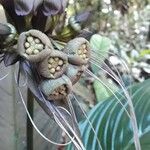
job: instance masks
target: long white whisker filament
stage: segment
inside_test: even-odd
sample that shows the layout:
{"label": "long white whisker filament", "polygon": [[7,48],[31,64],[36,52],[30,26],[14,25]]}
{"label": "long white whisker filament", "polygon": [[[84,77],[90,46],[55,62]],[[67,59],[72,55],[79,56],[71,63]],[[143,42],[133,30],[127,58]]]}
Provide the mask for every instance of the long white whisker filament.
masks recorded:
{"label": "long white whisker filament", "polygon": [[74,144],[77,149],[78,150],[84,150],[81,148],[80,147],[76,141],[74,141],[74,139],[69,135],[71,134],[67,134],[67,131],[61,123],[55,114],[54,112],[53,114],[54,118],[57,124],[61,127],[71,140]]}
{"label": "long white whisker filament", "polygon": [[71,96],[68,96],[67,101],[68,104],[70,108],[71,114],[72,112],[73,118],[75,123],[78,124],[78,123],[75,112],[74,111],[74,107],[73,109],[72,103],[70,97]]}
{"label": "long white whisker filament", "polygon": [[[18,85],[19,87],[23,87],[27,85],[27,75],[25,71],[26,77],[25,76],[25,81],[22,85]],[[15,69],[14,74],[14,75],[16,83],[17,83],[17,71]]]}
{"label": "long white whisker filament", "polygon": [[102,150],[102,147],[96,133],[94,128],[88,117],[83,109],[80,105],[80,104],[77,99],[75,95],[73,93],[72,95],[74,99],[78,104],[78,105],[80,108],[85,117],[89,124],[91,128],[94,133],[94,134],[96,137],[96,139],[98,143],[100,150]]}
{"label": "long white whisker filament", "polygon": [[22,94],[20,88],[18,87],[19,94],[21,98],[23,104],[26,112],[28,116],[28,117],[30,120],[30,121],[35,129],[41,137],[45,139],[46,141],[55,145],[61,146],[65,146],[71,143],[73,141],[70,141],[66,143],[63,143],[65,144],[55,142],[49,139],[41,133],[41,132],[35,124],[31,117],[26,105]]}
{"label": "long white whisker filament", "polygon": [[[91,60],[93,60],[97,63],[99,64],[103,63],[103,65],[105,65],[110,72],[111,72],[114,77],[118,77],[117,76],[112,70],[104,61],[104,60],[99,59],[97,56],[91,55]],[[112,63],[113,67],[117,73],[119,77],[120,80],[122,80],[122,79],[120,74],[114,65]],[[104,58],[107,60],[108,60],[105,56]]]}
{"label": "long white whisker filament", "polygon": [[[91,55],[91,59],[92,59],[98,63],[99,64],[101,62],[106,66],[108,67],[110,72],[116,77],[118,78],[119,80],[120,79],[121,84],[126,88],[123,81],[121,76],[118,70],[115,66],[115,65],[111,63],[108,59],[109,58],[107,58],[103,55],[99,53],[98,53],[95,52],[97,51],[92,50]],[[98,55],[100,55],[101,56],[110,62],[113,67],[117,73],[119,77],[119,79],[117,76],[116,75],[104,61],[99,59],[97,56]],[[126,68],[128,75],[130,71],[127,65],[123,59],[120,59],[121,62],[124,68],[125,67]],[[117,55],[118,58],[118,55],[113,53],[111,53],[109,54],[116,55]],[[96,55],[96,56],[93,54],[94,53],[96,53]],[[131,81],[130,84],[131,86]],[[94,56],[94,60],[93,58]]]}
{"label": "long white whisker filament", "polygon": [[[120,74],[118,70],[115,66],[115,65],[111,63],[108,59],[109,58],[107,58],[103,55],[99,53],[96,54],[99,55],[100,55],[110,62],[117,73],[119,77],[119,78],[117,77],[115,73],[112,72],[114,71],[110,71],[112,74],[115,74],[115,76],[118,80],[118,82],[120,78],[120,84],[121,86],[122,84],[122,88],[123,86],[126,91],[127,89],[124,83]],[[122,64],[122,66],[126,68],[128,75],[130,71],[130,70],[127,65],[123,59],[120,59],[120,60]],[[109,69],[110,70],[111,70],[109,66],[103,61],[101,61],[100,59],[95,56],[94,57],[94,61],[100,60],[100,62],[104,62],[102,63],[105,64]],[[132,90],[131,88],[130,91],[129,90],[128,95],[131,95],[132,93],[131,89]],[[118,57],[119,57],[117,54],[109,52],[110,54],[115,55]],[[95,51],[92,51],[92,54],[94,52],[95,54]],[[131,86],[131,82],[130,80],[130,84]],[[92,60],[93,55],[91,58]],[[98,63],[99,65],[99,62]]]}
{"label": "long white whisker filament", "polygon": [[[91,60],[90,62],[94,65],[97,66],[97,67],[105,72],[117,82],[121,87],[125,89],[122,85],[120,81],[118,80],[120,79],[116,79],[117,77],[116,78],[106,70],[101,67],[95,63],[95,62]],[[120,93],[118,94],[123,95],[121,96],[125,98],[125,96]]]}
{"label": "long white whisker filament", "polygon": [[106,85],[94,74],[89,70],[87,68],[86,73],[87,73],[91,76],[93,77],[105,86],[115,97],[121,105],[127,114],[130,119],[131,117],[129,113],[122,102],[121,102],[114,92]]}
{"label": "long white whisker filament", "polygon": [[[121,59],[121,61],[124,65],[124,67],[128,70],[126,71],[130,72],[128,67],[124,60]],[[105,59],[106,57],[100,53],[95,51],[95,50],[90,51],[94,54],[103,56]],[[119,57],[120,57],[117,53],[109,52],[106,53]]]}
{"label": "long white whisker filament", "polygon": [[[99,54],[101,58],[101,56],[104,58],[109,61],[110,63],[113,67],[117,73],[121,81],[122,79],[122,78],[118,70],[115,66],[115,65],[111,63],[108,59],[108,58],[103,55],[100,53],[96,53],[96,51],[92,50],[91,53],[92,57],[95,57],[97,59],[94,59],[104,63],[107,67],[108,66],[109,69],[109,66],[102,60],[97,57]],[[130,71],[127,65],[123,59],[120,59],[121,62],[123,66],[123,68],[124,66],[129,74]],[[114,53],[108,52],[109,53],[115,56],[120,57],[118,55]],[[95,54],[96,54],[96,55],[95,56]],[[123,81],[122,82],[123,84]]]}
{"label": "long white whisker filament", "polygon": [[[130,111],[130,116],[128,112],[122,103],[115,94],[114,95],[117,99],[118,100],[119,100],[119,102],[123,107],[125,110],[131,121],[132,127],[133,127],[134,139],[136,149],[139,150],[141,149],[140,141],[139,140],[138,129],[136,117],[134,110],[134,107],[130,96],[128,92],[128,91],[123,88],[122,89],[125,95],[126,96]],[[103,84],[104,85],[105,85],[101,80],[99,80],[99,78],[90,71],[88,70],[86,70],[86,72],[95,78]],[[109,87],[110,92],[114,92],[110,89]],[[108,86],[105,86],[105,88],[106,87]],[[122,88],[122,85],[121,86]]]}
{"label": "long white whisker filament", "polygon": [[[64,121],[68,127],[74,135],[77,140],[77,141],[82,149],[83,150],[85,150],[85,148],[82,143],[78,136],[72,128],[64,118]],[[64,117],[60,114],[63,119]],[[64,128],[64,127],[63,126],[63,128]],[[65,130],[65,132],[66,132],[66,131]]]}
{"label": "long white whisker filament", "polygon": [[7,74],[0,78],[0,81],[6,78],[9,74],[10,73]]}
{"label": "long white whisker filament", "polygon": [[[79,144],[79,146],[83,149],[81,150],[85,150],[85,149],[82,143],[82,142],[78,136],[74,131],[72,128],[65,119],[59,111],[58,109],[57,112],[61,117],[66,124],[69,129],[70,129],[74,136],[73,140],[75,138]],[[39,88],[39,92],[40,92],[43,99],[46,105],[51,107],[51,108],[53,107],[49,104],[51,103],[47,101],[43,95],[43,94]],[[71,136],[68,132],[64,127],[61,123],[61,126],[59,127],[63,127],[61,128],[66,130],[63,131],[65,131],[68,136],[68,137],[72,137]],[[76,146],[77,144],[75,140],[72,141]],[[55,119],[57,117],[55,114]],[[56,119],[60,122],[58,118]]]}
{"label": "long white whisker filament", "polygon": [[[82,143],[81,141],[76,134],[72,128],[68,123],[68,122],[65,121],[67,120],[64,120],[66,124],[71,131],[74,135],[77,140],[78,143],[75,142],[77,141],[72,141],[76,146],[77,144],[77,147],[81,150],[85,150],[85,148]],[[68,133],[66,129],[63,127],[61,122],[59,120],[55,114],[55,111],[53,114],[56,122],[60,124],[58,125],[61,125],[60,128],[61,126],[63,130],[67,133]],[[68,111],[67,110],[63,108],[63,110],[65,110],[68,114]],[[67,134],[69,137],[69,138],[73,138],[70,136],[70,133],[69,135]],[[79,142],[79,146],[78,144]],[[60,107],[59,106],[59,108],[60,108]],[[70,114],[70,113],[69,112],[69,114]],[[62,117],[63,117],[63,116],[62,115]]]}

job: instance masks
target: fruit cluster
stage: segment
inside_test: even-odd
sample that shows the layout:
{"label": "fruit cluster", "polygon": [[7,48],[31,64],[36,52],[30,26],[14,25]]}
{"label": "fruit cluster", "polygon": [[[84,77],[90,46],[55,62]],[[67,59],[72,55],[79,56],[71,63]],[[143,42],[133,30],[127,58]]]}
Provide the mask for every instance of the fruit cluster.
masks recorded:
{"label": "fruit cluster", "polygon": [[41,76],[42,80],[41,81],[40,87],[42,91],[47,97],[50,100],[58,100],[65,99],[71,91],[72,90],[72,86],[77,82],[87,66],[90,55],[90,49],[89,42],[85,39],[80,37],[72,40],[67,43],[62,50],[54,49],[54,47],[50,39],[43,33],[37,30],[30,30],[22,33],[19,38],[18,47],[18,53],[22,56],[24,57],[32,63],[32,62],[36,64],[37,68],[37,70]]}

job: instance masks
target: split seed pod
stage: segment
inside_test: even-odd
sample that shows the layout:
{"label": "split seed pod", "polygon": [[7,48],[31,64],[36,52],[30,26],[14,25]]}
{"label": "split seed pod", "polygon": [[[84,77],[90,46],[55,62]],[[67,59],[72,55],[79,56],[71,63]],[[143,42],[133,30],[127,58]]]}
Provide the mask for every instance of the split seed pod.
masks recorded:
{"label": "split seed pod", "polygon": [[38,66],[39,74],[41,74],[43,77],[48,78],[52,78],[54,79],[59,77],[66,71],[68,63],[68,59],[67,54],[64,53],[60,51],[54,50],[55,51],[51,51],[53,52],[49,54],[44,60],[40,62]]}
{"label": "split seed pod", "polygon": [[18,42],[18,47],[17,51],[20,55],[24,57],[28,60],[32,62],[39,62],[45,58],[48,54],[50,54],[53,49],[53,47],[49,39],[45,34],[40,31],[36,30],[30,30],[26,32],[24,32],[21,34],[20,34]]}
{"label": "split seed pod", "polygon": [[72,84],[70,80],[67,76],[63,75],[62,77],[56,79],[44,80],[40,85],[40,87],[42,91],[47,97],[50,100],[58,100],[65,99],[71,91],[72,89]]}
{"label": "split seed pod", "polygon": [[68,42],[64,49],[64,53],[65,51],[68,55],[68,59],[69,63],[70,63],[74,65],[85,65],[87,64],[90,57],[90,45],[88,41],[85,38],[79,37],[77,38],[76,38]]}
{"label": "split seed pod", "polygon": [[67,68],[66,73],[67,77],[69,77],[73,85],[76,83],[77,83],[81,76],[84,71],[85,67],[83,66],[77,66],[69,64]]}

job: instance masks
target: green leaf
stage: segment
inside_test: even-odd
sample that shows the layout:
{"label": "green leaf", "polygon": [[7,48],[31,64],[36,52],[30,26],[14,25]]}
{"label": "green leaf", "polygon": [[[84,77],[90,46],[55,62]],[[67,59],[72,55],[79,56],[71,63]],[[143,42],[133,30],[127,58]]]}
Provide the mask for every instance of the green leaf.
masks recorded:
{"label": "green leaf", "polygon": [[[111,45],[111,40],[109,38],[102,36],[98,34],[94,34],[91,38],[90,40],[90,44],[93,51],[95,51],[96,55],[94,56],[99,58],[97,59],[102,61],[99,62],[99,65],[101,65],[101,64],[104,60],[104,59],[108,57],[108,52]],[[96,94],[97,101],[99,101],[103,100],[107,98],[111,95],[108,91],[106,87],[102,84],[97,81],[95,81],[93,85],[95,92],[95,96]],[[96,66],[92,64],[91,63],[92,71],[95,73],[99,71],[99,68]],[[105,79],[101,79],[107,82],[104,83],[108,83],[109,82]],[[116,85],[110,85],[114,87]],[[115,90],[116,92],[116,87]]]}
{"label": "green leaf", "polygon": [[[128,150],[134,150],[133,132],[130,120],[126,113],[122,107],[118,102],[114,96],[112,96],[107,100],[101,103],[98,103],[90,112],[88,116],[95,130],[99,140],[104,150],[121,150],[119,149]],[[137,119],[139,134],[142,150],[146,150],[150,149],[150,140],[149,142],[150,136],[150,91],[150,80],[148,80],[144,82],[131,87],[129,90],[133,91],[131,96],[135,110],[136,115]],[[85,146],[86,150],[99,150],[98,141],[97,143],[96,137],[93,132],[87,120],[86,120],[80,124],[80,128],[82,133],[83,142]],[[118,93],[117,95],[118,97],[126,107],[127,111],[128,110],[128,106],[125,98],[121,97]],[[68,149],[69,150],[71,149],[71,145]]]}
{"label": "green leaf", "polygon": [[106,77],[104,76],[100,76],[99,78],[104,82],[106,86],[103,85],[103,84],[96,80],[94,81],[93,85],[97,101],[100,101],[105,100],[113,94],[105,87],[107,86],[108,87],[115,93],[118,89],[118,88],[114,83],[110,83]]}
{"label": "green leaf", "polygon": [[[101,65],[101,64],[105,59],[106,58],[108,57],[108,52],[111,45],[111,40],[106,37],[102,36],[98,34],[94,34],[91,38],[90,40],[90,44],[93,51],[94,54],[95,52],[95,56],[99,61],[100,59],[99,65]],[[96,72],[98,71],[98,69],[95,65],[91,65],[93,71]]]}
{"label": "green leaf", "polygon": [[[108,55],[108,51],[111,45],[111,40],[109,38],[102,36],[98,34],[95,34],[91,37],[90,42],[91,48],[95,51],[97,52],[95,53],[101,54],[105,57],[109,56]],[[102,58],[104,59],[103,56]]]}

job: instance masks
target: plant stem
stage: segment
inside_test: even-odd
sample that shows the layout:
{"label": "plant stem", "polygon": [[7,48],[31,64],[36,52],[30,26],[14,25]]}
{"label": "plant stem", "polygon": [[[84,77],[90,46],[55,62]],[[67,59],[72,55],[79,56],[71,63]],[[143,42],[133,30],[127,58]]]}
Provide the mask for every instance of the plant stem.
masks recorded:
{"label": "plant stem", "polygon": [[[29,118],[27,117],[26,131],[27,133],[27,149],[29,150],[33,150],[33,128],[32,123],[31,123]],[[31,117],[33,118],[33,117],[34,111],[33,113],[34,105],[34,98],[30,90],[28,88],[27,93],[27,108],[29,112]]]}

